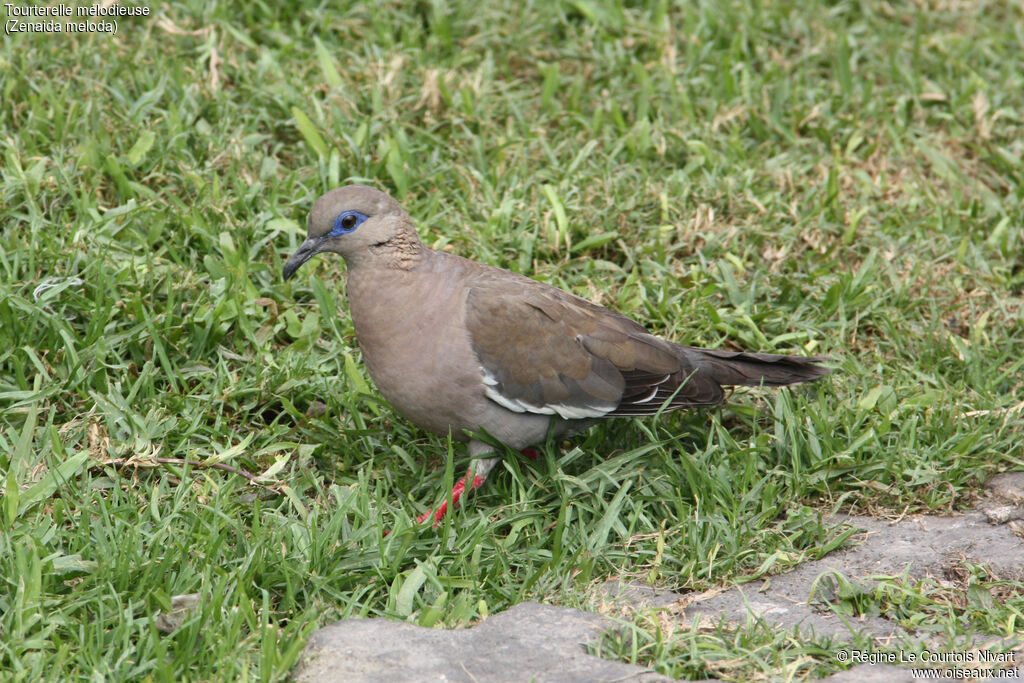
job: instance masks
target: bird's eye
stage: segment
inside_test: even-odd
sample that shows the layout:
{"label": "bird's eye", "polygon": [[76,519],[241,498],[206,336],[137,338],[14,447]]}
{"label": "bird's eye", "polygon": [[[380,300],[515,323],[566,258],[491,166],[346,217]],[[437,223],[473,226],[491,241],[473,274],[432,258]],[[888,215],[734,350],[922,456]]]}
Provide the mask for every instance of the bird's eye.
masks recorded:
{"label": "bird's eye", "polygon": [[358,228],[361,223],[367,220],[368,216],[357,211],[350,210],[344,212],[337,217],[330,232],[328,234],[332,237],[337,237],[351,232]]}

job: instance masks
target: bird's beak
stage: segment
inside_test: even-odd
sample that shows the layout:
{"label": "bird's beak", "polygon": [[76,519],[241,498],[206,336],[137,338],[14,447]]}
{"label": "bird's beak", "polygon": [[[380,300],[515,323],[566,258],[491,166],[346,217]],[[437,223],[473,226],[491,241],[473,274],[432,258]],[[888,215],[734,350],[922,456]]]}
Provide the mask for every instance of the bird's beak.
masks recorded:
{"label": "bird's beak", "polygon": [[283,269],[283,276],[285,280],[290,279],[297,270],[301,266],[313,256],[318,253],[325,237],[311,238],[304,241],[286,263]]}

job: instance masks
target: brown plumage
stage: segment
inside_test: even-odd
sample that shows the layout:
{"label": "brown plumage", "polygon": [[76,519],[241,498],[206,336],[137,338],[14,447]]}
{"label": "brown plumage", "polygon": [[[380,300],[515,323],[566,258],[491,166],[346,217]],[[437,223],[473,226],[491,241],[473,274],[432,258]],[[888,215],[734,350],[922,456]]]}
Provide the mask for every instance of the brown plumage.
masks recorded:
{"label": "brown plumage", "polygon": [[[378,388],[400,413],[427,430],[469,441],[471,455],[481,456],[492,449],[471,435],[485,430],[513,448],[521,449],[543,440],[552,425],[557,435],[572,433],[603,417],[651,415],[659,411],[718,404],[724,399],[723,385],[782,386],[815,380],[829,373],[824,358],[714,350],[676,344],[652,335],[635,321],[554,287],[511,272],[427,248],[419,241],[410,218],[391,197],[368,186],[349,186],[326,193],[314,205],[309,218],[309,236],[284,267],[286,279],[314,254],[329,250],[345,257],[350,308],[364,360]],[[477,487],[497,461],[494,457],[478,461],[475,478],[467,476],[459,485]]]}

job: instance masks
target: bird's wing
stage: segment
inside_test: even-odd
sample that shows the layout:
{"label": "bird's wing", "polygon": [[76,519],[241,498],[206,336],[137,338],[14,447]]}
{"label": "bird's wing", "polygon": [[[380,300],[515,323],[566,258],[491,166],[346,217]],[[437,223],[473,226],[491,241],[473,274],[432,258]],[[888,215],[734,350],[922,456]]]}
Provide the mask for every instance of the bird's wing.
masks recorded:
{"label": "bird's wing", "polygon": [[655,414],[667,400],[670,408],[720,403],[724,395],[720,385],[697,373],[679,346],[650,335],[637,322],[558,289],[508,272],[488,268],[480,271],[467,283],[466,324],[470,342],[480,364],[487,397],[512,411],[559,415],[567,420],[619,415]]}

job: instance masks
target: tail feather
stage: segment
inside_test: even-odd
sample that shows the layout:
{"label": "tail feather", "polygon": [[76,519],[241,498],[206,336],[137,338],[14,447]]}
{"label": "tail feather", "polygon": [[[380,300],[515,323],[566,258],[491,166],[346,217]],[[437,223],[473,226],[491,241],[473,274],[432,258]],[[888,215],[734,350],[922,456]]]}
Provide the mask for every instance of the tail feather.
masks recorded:
{"label": "tail feather", "polygon": [[759,353],[739,352],[684,346],[682,351],[701,374],[723,386],[784,386],[816,380],[832,372],[831,368],[821,365],[832,360],[827,357],[809,357]]}
{"label": "tail feather", "polygon": [[717,405],[725,399],[724,386],[765,386],[776,387],[814,381],[832,372],[831,368],[821,364],[832,361],[826,357],[807,357],[760,353],[736,352],[676,345],[676,352],[680,358],[681,371],[669,375],[638,370],[622,371],[625,382],[624,394],[618,406],[605,416],[637,416],[653,414],[662,410],[674,410],[691,407]]}

